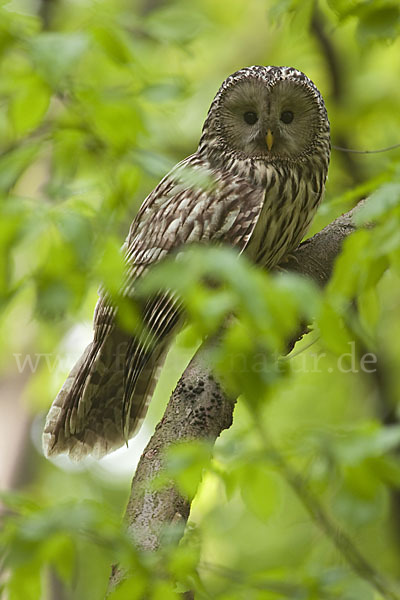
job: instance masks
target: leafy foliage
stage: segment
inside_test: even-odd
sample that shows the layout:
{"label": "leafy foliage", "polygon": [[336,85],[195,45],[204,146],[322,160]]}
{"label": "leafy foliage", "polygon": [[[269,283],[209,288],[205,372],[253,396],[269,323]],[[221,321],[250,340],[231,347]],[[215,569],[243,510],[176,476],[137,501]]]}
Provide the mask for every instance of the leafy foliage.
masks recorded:
{"label": "leafy foliage", "polygon": [[[105,0],[80,2],[14,0],[0,5],[0,294],[4,343],[0,352],[2,378],[24,383],[23,402],[32,419],[32,434],[22,458],[20,491],[5,495],[0,542],[4,572],[1,585],[9,600],[55,598],[60,584],[66,599],[103,599],[112,563],[134,573],[109,598],[174,598],[193,588],[199,598],[273,600],[280,598],[378,599],[371,577],[354,572],[307,512],[289,482],[284,464],[297,469],[307,486],[379,571],[398,578],[400,473],[398,451],[400,438],[396,403],[399,394],[400,318],[400,151],[360,156],[334,151],[325,201],[313,225],[312,234],[363,197],[369,196],[357,217],[361,229],[346,241],[329,285],[323,291],[291,274],[264,274],[228,249],[192,249],[152,270],[142,284],[142,294],[169,284],[183,296],[189,323],[171,351],[147,421],[150,429],[160,415],[171,390],[200,338],[225,328],[214,361],[232,393],[241,394],[233,427],[221,437],[212,453],[207,444],[176,445],[168,455],[166,473],[188,496],[194,496],[190,523],[178,547],[173,526],[163,549],[151,556],[137,552],[120,523],[133,466],[119,477],[116,470],[124,454],[74,469],[64,460],[51,464],[37,450],[42,417],[73,361],[89,336],[75,325],[90,322],[99,281],[116,294],[123,267],[119,249],[129,223],[143,199],[168,169],[195,149],[207,107],[221,80],[245,64],[291,64],[305,71],[317,83],[327,101],[335,145],[371,149],[396,144],[399,125],[400,12],[397,2],[268,0],[217,2],[213,0],[174,1]],[[313,332],[282,359],[288,341],[295,336],[300,321],[313,322]],[[137,315],[123,311],[127,328]],[[275,460],[274,444],[286,462]]]}

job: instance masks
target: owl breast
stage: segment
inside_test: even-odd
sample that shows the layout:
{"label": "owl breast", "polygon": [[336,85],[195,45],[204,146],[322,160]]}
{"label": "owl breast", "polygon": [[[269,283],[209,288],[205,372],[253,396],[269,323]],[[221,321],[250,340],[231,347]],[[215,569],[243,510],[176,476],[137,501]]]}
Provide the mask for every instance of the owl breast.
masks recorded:
{"label": "owl breast", "polygon": [[256,226],[246,250],[246,254],[255,262],[264,267],[271,268],[277,265],[283,258],[287,254],[297,247],[307,230],[314,216],[323,195],[325,176],[323,170],[311,170],[307,165],[285,166],[287,165],[278,166],[268,164],[265,177],[266,185],[264,203]]}

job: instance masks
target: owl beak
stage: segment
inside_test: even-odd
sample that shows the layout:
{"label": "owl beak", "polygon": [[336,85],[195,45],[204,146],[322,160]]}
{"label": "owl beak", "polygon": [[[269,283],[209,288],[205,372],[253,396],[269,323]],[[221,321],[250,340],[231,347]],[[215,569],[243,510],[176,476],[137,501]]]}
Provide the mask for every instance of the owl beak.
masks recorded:
{"label": "owl beak", "polygon": [[270,152],[274,141],[273,134],[269,128],[267,131],[266,138],[265,138],[268,150]]}

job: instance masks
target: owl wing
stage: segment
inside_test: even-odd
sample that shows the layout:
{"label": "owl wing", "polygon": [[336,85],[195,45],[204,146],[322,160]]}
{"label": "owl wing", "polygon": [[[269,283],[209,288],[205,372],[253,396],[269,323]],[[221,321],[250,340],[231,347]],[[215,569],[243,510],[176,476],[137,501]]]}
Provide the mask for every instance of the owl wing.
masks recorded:
{"label": "owl wing", "polygon": [[[100,456],[120,446],[134,434],[143,419],[169,344],[181,320],[181,300],[171,292],[158,294],[141,305],[141,315],[144,326],[129,334],[116,325],[116,309],[109,300],[106,294],[102,294],[96,307],[94,321],[94,338],[71,372],[49,411],[43,435],[45,453],[49,455],[66,452],[78,459],[89,453]],[[246,248],[259,217],[264,200],[264,189],[226,172],[215,172],[204,167],[203,161],[194,155],[178,165],[160,183],[146,199],[132,224],[124,246],[127,273],[120,293],[127,299],[134,297],[136,282],[149,267],[183,245],[194,243],[224,243],[235,247],[241,252]]]}

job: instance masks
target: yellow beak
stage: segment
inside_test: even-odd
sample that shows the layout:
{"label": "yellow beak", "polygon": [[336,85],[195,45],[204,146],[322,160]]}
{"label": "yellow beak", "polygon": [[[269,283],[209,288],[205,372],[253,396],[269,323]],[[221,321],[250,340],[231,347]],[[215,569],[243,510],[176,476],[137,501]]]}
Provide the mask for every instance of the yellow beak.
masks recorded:
{"label": "yellow beak", "polygon": [[268,151],[270,151],[273,145],[274,140],[273,135],[270,129],[267,130],[266,141]]}

